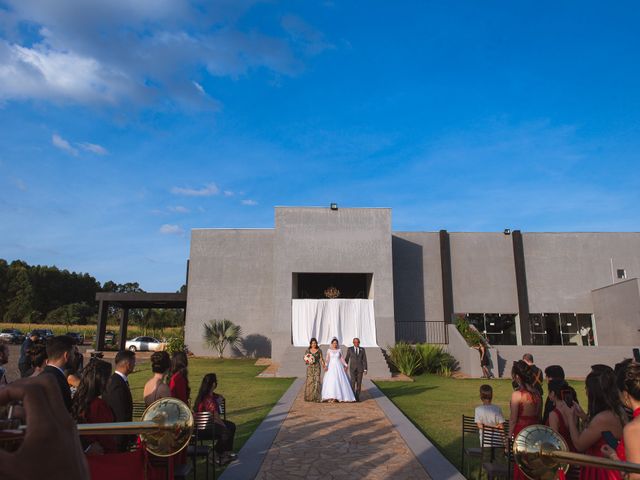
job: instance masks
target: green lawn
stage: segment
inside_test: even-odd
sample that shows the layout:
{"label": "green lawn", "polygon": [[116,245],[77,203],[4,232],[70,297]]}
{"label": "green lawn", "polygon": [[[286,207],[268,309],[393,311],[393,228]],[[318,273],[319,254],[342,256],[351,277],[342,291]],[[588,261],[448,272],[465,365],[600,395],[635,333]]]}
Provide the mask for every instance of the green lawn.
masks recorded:
{"label": "green lawn", "polygon": [[[475,406],[479,405],[479,386],[485,383],[491,384],[494,391],[494,403],[501,407],[506,419],[509,415],[509,401],[512,389],[510,380],[455,379],[431,375],[416,376],[414,383],[376,381],[377,385],[385,394],[440,450],[456,467],[460,468],[461,432],[461,414],[473,416]],[[569,381],[576,391],[581,405],[587,405],[583,382]]]}
{"label": "green lawn", "polygon": [[[227,419],[237,424],[237,430],[234,446],[236,451],[240,449],[276,403],[292,383],[294,379],[284,378],[255,378],[266,367],[254,365],[255,360],[249,359],[219,359],[189,358],[189,379],[191,391],[191,401],[195,400],[203,376],[208,373],[217,373],[219,386],[216,391],[225,396],[227,404]],[[134,401],[142,401],[142,394],[144,385],[151,376],[150,365],[148,361],[137,365],[135,373],[130,376],[130,384]],[[198,477],[204,478],[204,468],[198,468]]]}

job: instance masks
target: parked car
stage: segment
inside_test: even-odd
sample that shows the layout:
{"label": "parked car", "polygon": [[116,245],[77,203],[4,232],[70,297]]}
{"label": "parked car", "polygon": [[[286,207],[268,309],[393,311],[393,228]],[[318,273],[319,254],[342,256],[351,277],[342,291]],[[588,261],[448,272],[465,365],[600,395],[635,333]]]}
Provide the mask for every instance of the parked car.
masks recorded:
{"label": "parked car", "polygon": [[105,332],[105,338],[104,336],[105,344],[106,345],[113,345],[115,344],[116,334],[115,332],[109,330]]}
{"label": "parked car", "polygon": [[41,339],[45,339],[49,337],[54,336],[54,333],[49,329],[34,329],[29,333],[29,337],[31,334],[35,334],[39,336]]}
{"label": "parked car", "polygon": [[0,340],[10,343],[16,344],[20,344],[24,341],[25,337],[23,333],[19,329],[9,328],[7,329],[3,329],[0,333]]}
{"label": "parked car", "polygon": [[77,345],[83,345],[85,339],[84,335],[80,332],[67,332],[67,334],[65,335],[72,337]]}
{"label": "parked car", "polygon": [[163,350],[164,344],[157,339],[152,337],[144,336],[140,336],[127,341],[125,345],[125,348],[132,351],[154,351]]}

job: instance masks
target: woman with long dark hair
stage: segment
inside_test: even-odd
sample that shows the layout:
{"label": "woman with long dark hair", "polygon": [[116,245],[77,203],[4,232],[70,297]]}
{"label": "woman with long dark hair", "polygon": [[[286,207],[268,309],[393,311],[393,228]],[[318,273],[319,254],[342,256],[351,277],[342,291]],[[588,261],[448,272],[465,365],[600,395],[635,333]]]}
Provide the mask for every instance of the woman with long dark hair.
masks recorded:
{"label": "woman with long dark hair", "polygon": [[179,399],[188,404],[189,402],[190,391],[188,377],[188,359],[185,352],[175,352],[172,357],[171,362],[171,377],[169,385],[171,394],[171,396]]}
{"label": "woman with long dark hair", "polygon": [[[578,452],[583,452],[589,455],[603,457],[602,448],[606,443],[602,435],[605,431],[611,432],[616,439],[621,439],[625,417],[613,369],[595,369],[586,377],[585,384],[588,401],[587,421],[585,427],[579,432],[577,425],[578,410],[576,406],[568,407],[565,402],[559,401],[558,406],[569,428],[572,443]],[[582,466],[580,470],[580,480],[619,480],[623,477],[618,471],[601,468],[594,466]]]}
{"label": "woman with long dark hair", "polygon": [[[78,423],[93,423],[114,422],[114,414],[101,396],[111,375],[112,368],[110,363],[93,357],[87,366],[83,369],[80,381],[71,408],[71,414]],[[118,451],[116,437],[103,435],[81,437],[86,453],[113,453]]]}
{"label": "woman with long dark hair", "polygon": [[233,445],[236,428],[236,425],[232,422],[222,419],[220,415],[221,409],[221,403],[224,402],[224,397],[214,392],[217,386],[217,377],[215,373],[209,373],[204,376],[195,402],[195,412],[208,412],[212,413],[215,424],[215,437],[218,441],[215,448],[218,456],[218,463],[223,464],[235,459],[237,457],[233,452]]}
{"label": "woman with long dark hair", "polygon": [[316,338],[311,338],[310,341],[309,347],[305,352],[305,361],[307,365],[305,387],[304,400],[308,402],[321,402],[321,370],[325,365],[322,350],[320,349]]}
{"label": "woman with long dark hair", "polygon": [[168,353],[165,351],[159,351],[153,353],[150,358],[153,375],[145,384],[143,392],[143,398],[146,406],[147,406],[161,398],[167,397],[171,396],[171,391],[169,386],[166,382],[166,377],[171,367],[171,360]]}
{"label": "woman with long dark hair", "polygon": [[[538,391],[534,388],[532,374],[530,366],[522,360],[513,363],[512,372],[512,379],[517,388],[511,395],[509,433],[510,438],[515,437],[522,429],[540,422],[542,401]],[[527,480],[527,478],[520,470],[517,464],[514,467],[513,480]]]}

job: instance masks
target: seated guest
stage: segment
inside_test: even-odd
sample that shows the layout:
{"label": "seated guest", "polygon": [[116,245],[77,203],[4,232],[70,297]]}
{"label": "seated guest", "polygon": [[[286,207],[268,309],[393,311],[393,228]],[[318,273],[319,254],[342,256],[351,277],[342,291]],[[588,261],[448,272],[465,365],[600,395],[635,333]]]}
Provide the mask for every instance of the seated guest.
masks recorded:
{"label": "seated guest", "polygon": [[175,352],[172,357],[171,362],[171,375],[169,387],[170,387],[171,396],[179,399],[188,404],[189,400],[190,392],[187,367],[188,367],[188,360],[185,352]]}
{"label": "seated guest", "polygon": [[144,387],[143,394],[145,405],[148,406],[152,403],[161,398],[167,397],[171,397],[171,391],[165,380],[168,373],[171,367],[171,360],[168,353],[165,351],[160,351],[152,354],[150,359],[153,375],[150,380],[147,381]]}
{"label": "seated guest", "polygon": [[74,348],[74,342],[72,338],[66,335],[60,335],[48,338],[46,342],[47,365],[43,370],[42,374],[46,374],[53,375],[59,385],[66,408],[70,411],[72,402],[71,397],[71,393],[64,370],[69,367],[72,360],[72,356]]}
{"label": "seated guest", "polygon": [[[128,422],[132,421],[133,413],[133,403],[128,381],[128,377],[134,370],[136,362],[135,353],[128,350],[121,350],[116,354],[115,361],[115,373],[110,377],[105,390],[103,394],[103,398],[112,411],[116,422]],[[126,451],[131,443],[135,441],[135,437],[123,435],[117,438],[118,451]]]}
{"label": "seated guest", "polygon": [[[112,370],[110,363],[93,357],[82,373],[81,380],[73,400],[71,412],[77,423],[94,423],[115,422],[114,414],[107,404],[101,397],[104,392]],[[83,436],[81,438],[86,453],[91,454],[114,453],[118,450],[115,436],[103,435]]]}
{"label": "seated guest", "polygon": [[483,429],[485,426],[503,429],[504,417],[501,409],[499,406],[492,404],[493,391],[491,385],[480,385],[480,398],[483,403],[475,408],[475,421],[479,429],[481,446],[501,447],[505,445],[501,438],[500,441],[492,435],[490,440],[490,445],[483,445]]}
{"label": "seated guest", "polygon": [[9,350],[7,346],[4,342],[0,341],[0,385],[6,385],[8,382],[6,375],[6,371],[3,365],[7,364],[9,359]]}
{"label": "seated guest", "polygon": [[[556,401],[556,405],[562,414],[565,422],[569,429],[571,439],[576,451],[585,453],[589,455],[603,457],[602,447],[606,444],[601,432],[609,431],[619,441],[622,437],[622,433],[625,416],[618,390],[615,376],[611,368],[595,368],[590,372],[585,381],[588,404],[587,422],[583,430],[579,431],[577,425],[578,410],[575,404],[570,408],[563,400]],[[580,479],[615,480],[620,480],[622,477],[619,472],[595,466],[581,466]]]}
{"label": "seated guest", "polygon": [[46,350],[45,346],[41,344],[35,344],[28,350],[27,354],[30,359],[31,371],[32,372],[30,376],[33,377],[37,376],[43,371],[46,364],[47,359]]}
{"label": "seated guest", "polygon": [[220,404],[224,401],[224,397],[215,393],[217,385],[217,377],[215,373],[211,373],[204,376],[195,404],[195,412],[209,412],[213,414],[215,425],[215,437],[218,441],[216,444],[216,452],[218,455],[218,462],[221,464],[227,463],[237,457],[233,452],[233,445],[236,428],[235,424],[229,421],[223,420],[220,416]]}

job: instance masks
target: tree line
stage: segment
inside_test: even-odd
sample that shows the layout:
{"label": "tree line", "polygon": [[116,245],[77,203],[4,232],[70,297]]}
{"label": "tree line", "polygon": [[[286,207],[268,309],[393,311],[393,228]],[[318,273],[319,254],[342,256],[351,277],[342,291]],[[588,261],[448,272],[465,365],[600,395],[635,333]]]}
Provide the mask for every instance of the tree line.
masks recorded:
{"label": "tree line", "polygon": [[[119,284],[110,280],[101,285],[94,277],[87,273],[79,273],[62,270],[55,266],[30,265],[25,261],[15,260],[10,263],[0,258],[0,320],[9,323],[48,323],[69,325],[97,323],[97,306],[95,298],[97,292],[116,292],[120,293],[145,292],[137,282]],[[130,311],[129,318],[131,323],[139,325],[145,329],[160,330],[165,327],[182,325],[183,321],[183,310],[170,310],[138,309]],[[109,320],[116,323],[120,312],[114,308],[109,311]]]}

